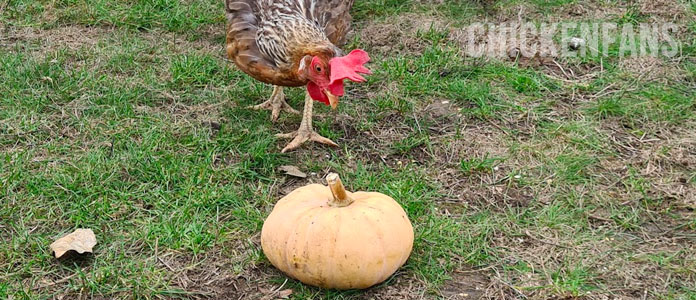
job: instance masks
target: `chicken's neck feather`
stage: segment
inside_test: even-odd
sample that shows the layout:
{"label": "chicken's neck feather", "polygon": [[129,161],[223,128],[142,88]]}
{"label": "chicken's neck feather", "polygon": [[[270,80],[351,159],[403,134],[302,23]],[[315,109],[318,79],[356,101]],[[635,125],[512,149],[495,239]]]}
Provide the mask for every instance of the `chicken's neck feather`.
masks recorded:
{"label": "chicken's neck feather", "polygon": [[296,70],[300,61],[305,55],[322,56],[330,58],[340,53],[340,50],[329,41],[323,29],[319,27],[319,22],[312,20],[313,16],[307,16],[299,11],[288,8],[276,3],[270,10],[264,12],[259,23],[256,39],[261,52],[273,61],[279,69],[286,70]]}

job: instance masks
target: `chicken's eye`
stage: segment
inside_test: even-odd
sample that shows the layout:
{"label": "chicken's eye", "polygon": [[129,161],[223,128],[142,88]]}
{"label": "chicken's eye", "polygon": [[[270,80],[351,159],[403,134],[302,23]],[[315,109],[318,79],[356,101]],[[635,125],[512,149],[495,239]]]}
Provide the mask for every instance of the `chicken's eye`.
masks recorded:
{"label": "chicken's eye", "polygon": [[317,72],[321,72],[322,70],[323,69],[319,66],[316,66],[315,68]]}

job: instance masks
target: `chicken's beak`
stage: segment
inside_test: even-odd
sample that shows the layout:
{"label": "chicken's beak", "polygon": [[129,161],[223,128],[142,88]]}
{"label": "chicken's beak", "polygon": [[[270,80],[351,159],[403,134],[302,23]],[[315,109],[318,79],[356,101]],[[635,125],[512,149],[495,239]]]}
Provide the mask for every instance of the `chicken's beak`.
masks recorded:
{"label": "chicken's beak", "polygon": [[324,90],[324,92],[328,98],[329,99],[329,103],[332,109],[336,109],[339,101],[338,96],[333,95],[332,93],[327,90]]}

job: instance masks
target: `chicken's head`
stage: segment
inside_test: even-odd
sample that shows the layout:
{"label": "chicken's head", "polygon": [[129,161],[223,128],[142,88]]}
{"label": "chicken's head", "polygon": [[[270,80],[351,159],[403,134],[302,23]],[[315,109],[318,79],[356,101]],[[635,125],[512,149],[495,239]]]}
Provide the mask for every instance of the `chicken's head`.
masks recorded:
{"label": "chicken's head", "polygon": [[343,96],[344,92],[343,80],[348,79],[354,82],[363,82],[366,80],[358,73],[367,74],[371,74],[370,70],[362,66],[370,60],[369,55],[363,50],[357,49],[344,56],[331,58],[327,60],[318,56],[306,57],[301,63],[300,70],[304,70],[305,74],[309,81],[307,87],[309,94],[314,100],[319,101],[328,105],[335,109],[338,103],[338,97]]}

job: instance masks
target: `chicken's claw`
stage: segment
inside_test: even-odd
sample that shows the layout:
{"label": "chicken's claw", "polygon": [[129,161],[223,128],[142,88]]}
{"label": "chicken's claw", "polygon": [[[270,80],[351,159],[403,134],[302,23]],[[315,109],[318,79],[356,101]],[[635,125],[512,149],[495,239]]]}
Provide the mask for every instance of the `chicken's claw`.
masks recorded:
{"label": "chicken's claw", "polygon": [[258,105],[249,106],[248,108],[256,110],[271,110],[271,119],[274,123],[278,118],[281,110],[288,113],[299,114],[300,112],[292,108],[285,100],[285,96],[280,86],[276,86],[270,98],[266,101]]}
{"label": "chicken's claw", "polygon": [[293,138],[293,140],[284,147],[280,152],[283,153],[297,149],[301,145],[308,140],[336,147],[339,146],[335,142],[318,134],[312,130],[304,129],[299,130],[284,134],[277,134],[276,137],[283,138]]}

